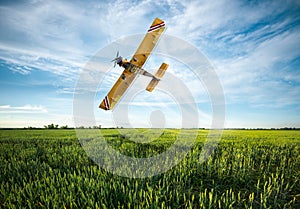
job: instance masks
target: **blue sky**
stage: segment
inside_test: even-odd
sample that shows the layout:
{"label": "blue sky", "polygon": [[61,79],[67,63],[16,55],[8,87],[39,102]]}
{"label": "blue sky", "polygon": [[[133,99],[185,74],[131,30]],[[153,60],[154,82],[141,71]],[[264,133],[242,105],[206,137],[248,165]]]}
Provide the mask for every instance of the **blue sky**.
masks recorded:
{"label": "blue sky", "polygon": [[[1,1],[0,6],[0,127],[22,127],[33,126],[40,127],[52,123],[73,126],[73,101],[74,91],[80,74],[90,59],[102,48],[121,38],[145,32],[155,17],[159,17],[165,21],[167,28],[166,34],[178,37],[193,45],[206,56],[217,74],[223,87],[226,103],[226,118],[225,127],[266,127],[300,127],[300,1],[242,1],[232,0],[210,1],[160,1],[156,3],[149,1],[58,1],[33,1]],[[164,122],[166,127],[181,127],[180,114],[176,106],[163,107],[153,104],[152,100],[172,103],[172,97],[162,100],[163,93],[158,91],[151,96],[140,91],[141,96],[135,99],[128,112],[131,127],[151,127],[151,114],[154,114]],[[204,89],[192,88],[199,82],[188,73],[179,74],[175,67],[181,65],[172,60],[170,64],[170,74],[179,76],[185,82],[197,102],[199,114],[199,126],[210,127],[211,115],[211,101]],[[96,92],[95,101],[96,107],[121,71],[120,68],[102,69],[107,75],[107,82],[102,83]],[[97,124],[107,127],[116,126],[113,114],[94,108]],[[136,88],[149,81],[141,77],[140,82],[134,84]],[[159,65],[154,58],[148,63],[150,67]],[[115,52],[108,52],[112,59]],[[103,65],[112,66],[109,61]],[[158,111],[164,112],[163,117]],[[147,108],[141,108],[147,103]]]}

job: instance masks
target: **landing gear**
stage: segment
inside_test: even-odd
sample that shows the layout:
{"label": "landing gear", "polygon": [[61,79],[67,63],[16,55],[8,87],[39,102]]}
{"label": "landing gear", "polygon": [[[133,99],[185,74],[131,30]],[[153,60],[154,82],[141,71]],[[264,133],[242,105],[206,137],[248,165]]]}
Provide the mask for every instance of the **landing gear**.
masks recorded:
{"label": "landing gear", "polygon": [[125,74],[122,74],[121,77],[124,81],[126,78]]}

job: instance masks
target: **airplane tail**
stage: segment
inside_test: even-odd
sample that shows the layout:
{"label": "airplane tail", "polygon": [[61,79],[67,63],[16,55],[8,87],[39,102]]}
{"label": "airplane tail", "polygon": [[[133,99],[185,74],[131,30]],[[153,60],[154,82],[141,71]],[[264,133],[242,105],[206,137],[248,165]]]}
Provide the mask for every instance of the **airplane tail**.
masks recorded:
{"label": "airplane tail", "polygon": [[147,91],[152,92],[159,82],[160,80],[163,76],[169,65],[165,63],[162,63],[160,67],[153,78],[152,79],[146,88]]}

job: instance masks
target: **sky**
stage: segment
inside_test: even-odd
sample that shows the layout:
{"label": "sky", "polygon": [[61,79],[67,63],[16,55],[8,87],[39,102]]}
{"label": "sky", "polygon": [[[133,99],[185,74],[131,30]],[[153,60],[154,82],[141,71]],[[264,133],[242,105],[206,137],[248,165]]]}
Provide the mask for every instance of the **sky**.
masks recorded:
{"label": "sky", "polygon": [[[210,128],[214,117],[213,98],[208,89],[204,73],[202,78],[196,75],[201,73],[167,53],[160,56],[154,53],[147,62],[145,68],[153,74],[163,60],[170,65],[164,78],[153,93],[149,94],[144,90],[150,80],[139,76],[128,93],[124,96],[115,112],[98,109],[99,104],[122,71],[119,67],[114,68],[110,60],[114,58],[116,51],[120,50],[121,55],[129,59],[154,19],[158,17],[164,21],[167,27],[163,37],[158,44],[157,50],[161,49],[167,37],[175,37],[198,50],[202,55],[200,60],[206,60],[216,74],[223,91],[225,115],[224,128],[261,128],[300,127],[300,1],[245,1],[239,0],[201,1],[175,1],[171,0],[159,1],[98,1],[94,0],[82,1],[45,1],[33,0],[31,1],[0,1],[0,127],[41,127],[51,123],[74,127],[74,98],[77,92],[78,82],[86,71],[89,63],[97,61],[95,73],[103,79],[93,81],[96,85],[92,92],[92,106],[81,107],[92,111],[96,124],[105,127],[183,127],[183,118],[197,117],[198,121],[191,126]],[[168,52],[179,52],[183,55],[189,54],[188,49],[178,44],[169,45]],[[190,112],[191,106],[178,102],[188,91],[196,116]],[[94,59],[98,53],[105,53],[105,59]],[[184,91],[175,91],[173,87],[182,85]]]}

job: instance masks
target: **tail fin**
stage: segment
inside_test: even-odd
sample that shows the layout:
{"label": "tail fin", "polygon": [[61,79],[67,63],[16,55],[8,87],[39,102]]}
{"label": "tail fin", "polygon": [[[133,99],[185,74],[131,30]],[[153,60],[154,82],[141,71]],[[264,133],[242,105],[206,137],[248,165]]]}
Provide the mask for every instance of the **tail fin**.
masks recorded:
{"label": "tail fin", "polygon": [[160,80],[163,76],[169,65],[165,63],[162,63],[160,67],[156,73],[154,78],[152,78],[152,79],[146,88],[147,91],[152,92],[157,85]]}

